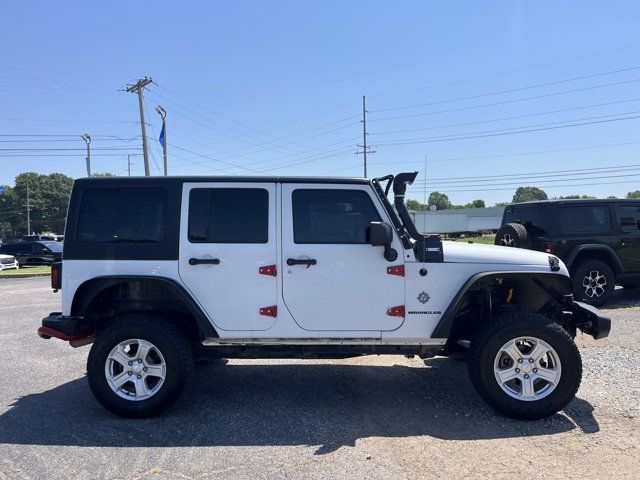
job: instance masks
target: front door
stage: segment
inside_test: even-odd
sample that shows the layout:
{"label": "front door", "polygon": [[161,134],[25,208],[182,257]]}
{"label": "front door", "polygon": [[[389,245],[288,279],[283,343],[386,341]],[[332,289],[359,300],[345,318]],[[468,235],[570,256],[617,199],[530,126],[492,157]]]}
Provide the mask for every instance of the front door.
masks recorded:
{"label": "front door", "polygon": [[276,305],[277,289],[275,271],[276,257],[276,204],[274,183],[226,183],[185,183],[183,188],[180,239],[179,274],[185,285],[204,309],[217,328],[226,331],[260,331],[270,329],[275,322],[275,311],[271,308]]}
{"label": "front door", "polygon": [[373,247],[367,242],[366,230],[372,220],[390,222],[370,186],[364,185],[283,184],[282,189],[282,249],[283,295],[286,306],[298,325],[308,331],[366,331],[368,336],[379,336],[380,332],[397,329],[404,319],[398,307],[389,314],[387,310],[404,305],[404,277],[387,273],[387,268],[404,263],[402,246],[395,234],[392,246],[398,253],[397,261],[387,262],[383,256],[384,247]]}

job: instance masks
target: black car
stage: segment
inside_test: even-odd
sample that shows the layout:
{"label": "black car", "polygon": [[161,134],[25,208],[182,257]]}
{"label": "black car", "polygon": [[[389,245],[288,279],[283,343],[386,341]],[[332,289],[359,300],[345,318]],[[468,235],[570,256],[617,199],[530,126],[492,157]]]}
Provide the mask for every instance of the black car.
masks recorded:
{"label": "black car", "polygon": [[589,200],[561,200],[530,202],[508,205],[505,209],[501,226],[496,235],[495,244],[536,250],[551,253],[563,260],[570,272],[573,284],[575,298],[595,305],[603,305],[612,295],[616,283],[628,289],[640,287],[640,200]]}
{"label": "black car", "polygon": [[20,241],[22,242],[11,244],[5,244],[0,247],[0,253],[12,255],[18,260],[20,266],[31,265],[37,265],[50,264],[61,259],[62,253],[62,243],[54,241]]}

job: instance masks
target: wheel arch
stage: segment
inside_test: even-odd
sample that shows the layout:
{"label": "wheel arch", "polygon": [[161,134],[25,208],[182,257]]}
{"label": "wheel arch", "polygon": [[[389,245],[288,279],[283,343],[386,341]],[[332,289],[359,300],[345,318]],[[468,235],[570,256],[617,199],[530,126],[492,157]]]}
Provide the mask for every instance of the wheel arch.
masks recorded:
{"label": "wheel arch", "polygon": [[[490,311],[501,305],[497,305],[489,292],[489,299],[483,299],[482,295],[491,290],[497,291],[507,303],[514,302],[524,311],[537,312],[544,308],[551,303],[555,305],[564,305],[571,301],[572,285],[569,277],[559,273],[517,272],[494,271],[477,273],[469,278],[456,294],[433,331],[430,337],[448,339],[461,323],[468,320],[460,316],[466,305],[468,305],[473,297],[479,297],[479,301],[489,301],[488,307]],[[485,312],[483,308],[481,316]]]}
{"label": "wheel arch", "polygon": [[609,265],[616,275],[620,274],[624,272],[624,267],[612,247],[604,244],[583,244],[575,247],[571,250],[564,261],[568,269],[576,266],[580,263],[587,259],[594,259],[603,261]]}
{"label": "wheel arch", "polygon": [[121,314],[136,312],[156,312],[163,313],[167,316],[187,323],[202,338],[218,337],[217,332],[202,309],[182,285],[170,278],[150,276],[128,276],[106,276],[96,277],[84,282],[76,289],[71,306],[71,316],[90,318],[97,320],[101,317],[106,318]]}

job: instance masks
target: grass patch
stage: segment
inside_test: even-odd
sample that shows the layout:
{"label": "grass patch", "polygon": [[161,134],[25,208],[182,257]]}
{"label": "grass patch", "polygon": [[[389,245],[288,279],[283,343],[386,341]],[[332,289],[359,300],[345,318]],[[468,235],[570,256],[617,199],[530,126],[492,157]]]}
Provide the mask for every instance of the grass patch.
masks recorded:
{"label": "grass patch", "polygon": [[494,243],[495,235],[482,235],[484,236],[479,236],[460,238],[456,239],[457,242],[467,243],[470,241],[474,242],[472,243],[486,244],[493,245]]}
{"label": "grass patch", "polygon": [[0,277],[10,276],[33,275],[50,275],[51,271],[51,267],[47,265],[41,266],[25,266],[18,269],[4,270],[0,272]]}

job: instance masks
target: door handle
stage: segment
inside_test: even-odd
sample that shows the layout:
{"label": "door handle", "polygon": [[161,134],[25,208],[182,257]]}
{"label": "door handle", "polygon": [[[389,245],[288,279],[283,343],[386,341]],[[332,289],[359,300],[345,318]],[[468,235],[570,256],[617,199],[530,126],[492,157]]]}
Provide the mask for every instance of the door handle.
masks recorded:
{"label": "door handle", "polygon": [[189,264],[191,265],[208,264],[216,265],[220,264],[220,260],[216,258],[190,258],[189,260]]}
{"label": "door handle", "polygon": [[317,263],[316,259],[296,259],[290,258],[288,259],[287,260],[287,265],[291,266],[298,265],[306,265],[308,269],[311,265],[316,265]]}

